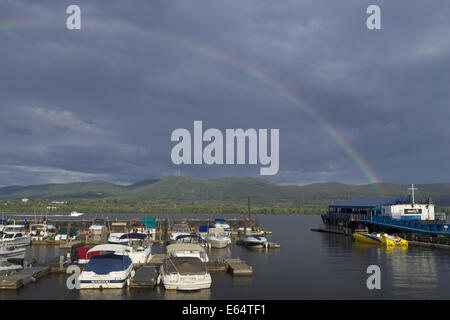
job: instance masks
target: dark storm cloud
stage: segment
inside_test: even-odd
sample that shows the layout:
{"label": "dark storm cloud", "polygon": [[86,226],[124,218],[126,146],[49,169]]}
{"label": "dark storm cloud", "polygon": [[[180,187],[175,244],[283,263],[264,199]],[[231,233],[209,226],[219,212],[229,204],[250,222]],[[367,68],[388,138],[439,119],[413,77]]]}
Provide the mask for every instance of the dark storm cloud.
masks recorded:
{"label": "dark storm cloud", "polygon": [[[326,181],[365,183],[369,180],[349,154],[327,132],[322,123],[305,112],[304,103],[310,105],[350,143],[383,181],[421,183],[450,180],[448,163],[450,130],[448,123],[450,39],[449,4],[443,0],[429,4],[422,1],[299,1],[173,1],[30,1],[4,0],[0,5],[0,185],[41,183],[100,179],[123,183],[170,175],[178,168],[170,162],[171,132],[177,128],[188,128],[192,133],[193,120],[203,120],[203,128],[280,128],[280,173],[268,179],[278,183],[303,183]],[[259,175],[259,166],[181,166],[182,174],[197,177],[215,177],[229,175]],[[82,31],[68,31],[65,27],[65,8],[71,4],[80,4],[82,12]],[[366,9],[369,4],[379,4],[382,9],[382,31],[370,31],[365,27]],[[301,99],[296,103],[273,83],[279,83]],[[255,69],[267,75],[264,79]]]}

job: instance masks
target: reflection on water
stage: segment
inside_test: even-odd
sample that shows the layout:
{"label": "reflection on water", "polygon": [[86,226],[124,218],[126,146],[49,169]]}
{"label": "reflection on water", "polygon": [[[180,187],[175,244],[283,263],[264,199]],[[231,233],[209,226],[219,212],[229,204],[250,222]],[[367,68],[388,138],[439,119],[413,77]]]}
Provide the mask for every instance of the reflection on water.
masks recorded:
{"label": "reflection on water", "polygon": [[87,300],[120,300],[126,298],[129,292],[130,288],[125,288],[121,289],[105,289],[101,290],[97,289],[89,289],[77,290],[78,294],[79,294],[79,298]]}
{"label": "reflection on water", "polygon": [[209,258],[209,261],[213,261],[217,259],[220,260],[221,260],[232,257],[231,256],[231,249],[228,247],[224,248],[219,248],[221,249],[215,248],[207,249],[207,253]]}
{"label": "reflection on water", "polygon": [[175,300],[207,300],[211,299],[211,289],[204,289],[193,291],[185,291],[169,290],[165,290],[162,286],[156,288],[157,293],[162,299]]}

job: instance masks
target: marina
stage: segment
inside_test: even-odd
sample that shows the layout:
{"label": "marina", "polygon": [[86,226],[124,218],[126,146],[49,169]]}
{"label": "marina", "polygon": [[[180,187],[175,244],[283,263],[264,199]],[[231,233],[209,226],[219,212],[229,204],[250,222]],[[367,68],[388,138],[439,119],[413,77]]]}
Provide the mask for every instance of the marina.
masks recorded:
{"label": "marina", "polygon": [[[321,216],[289,215],[268,215],[257,217],[259,225],[273,232],[271,240],[281,244],[281,250],[250,249],[234,244],[222,249],[207,249],[209,260],[207,267],[212,279],[211,288],[192,291],[165,290],[161,284],[154,284],[157,279],[151,270],[158,269],[166,255],[164,245],[152,245],[152,258],[149,263],[137,270],[129,285],[121,289],[93,289],[69,290],[66,286],[67,275],[66,268],[73,262],[68,262],[67,255],[68,250],[56,245],[27,246],[27,261],[38,260],[39,264],[49,261],[51,272],[42,277],[15,290],[0,290],[0,298],[5,299],[166,299],[201,299],[246,299],[250,296],[254,299],[354,299],[417,299],[450,298],[450,293],[446,289],[450,284],[450,273],[448,265],[450,251],[415,245],[411,240],[407,239],[410,244],[407,249],[358,244],[351,237],[322,232],[310,232],[321,223]],[[367,265],[378,264],[382,271],[381,280],[383,290],[371,291],[366,289]],[[252,268],[252,276],[241,276],[233,274],[226,263],[226,259],[239,259]],[[190,215],[189,220],[205,219],[200,215]],[[171,215],[170,220],[177,220],[178,215]],[[127,215],[119,215],[117,219],[122,220]],[[159,219],[166,219],[166,215],[158,215]],[[245,216],[234,216],[245,220]]]}
{"label": "marina", "polygon": [[[135,218],[118,222],[112,222],[107,219],[96,218],[90,220],[85,219],[59,220],[48,219],[38,224],[31,224],[36,228],[30,228],[30,233],[43,236],[48,222],[54,232],[53,236],[35,237],[30,243],[31,247],[55,247],[59,249],[60,255],[34,266],[23,257],[26,249],[10,246],[3,249],[5,257],[20,250],[23,265],[5,266],[6,274],[2,276],[0,289],[20,289],[29,284],[41,280],[46,275],[53,273],[65,274],[70,265],[78,265],[82,270],[80,276],[80,289],[95,288],[99,289],[116,288],[152,288],[160,284],[169,289],[186,290],[191,291],[210,287],[212,282],[209,272],[228,272],[233,276],[252,276],[252,268],[239,258],[217,258],[213,261],[209,260],[208,255],[211,251],[227,249],[229,244],[239,245],[240,241],[236,230],[244,225],[251,230],[258,230],[258,222],[254,219],[231,219],[227,224],[223,218],[219,220],[220,224],[206,235],[219,236],[220,244],[204,241],[197,232],[202,224],[210,224],[209,219],[185,219],[177,220],[145,218],[140,222]],[[195,277],[203,279],[203,272],[206,277],[198,285],[192,282]],[[164,253],[153,253],[152,246],[160,247]],[[176,284],[172,281],[179,281],[185,277],[189,282]],[[147,221],[153,219],[150,229]],[[122,232],[116,232],[119,225]],[[168,275],[174,272],[175,278]],[[67,236],[57,238],[58,234]],[[26,228],[21,230],[26,234]],[[36,230],[43,231],[38,234]],[[230,227],[229,223],[235,227]]]}

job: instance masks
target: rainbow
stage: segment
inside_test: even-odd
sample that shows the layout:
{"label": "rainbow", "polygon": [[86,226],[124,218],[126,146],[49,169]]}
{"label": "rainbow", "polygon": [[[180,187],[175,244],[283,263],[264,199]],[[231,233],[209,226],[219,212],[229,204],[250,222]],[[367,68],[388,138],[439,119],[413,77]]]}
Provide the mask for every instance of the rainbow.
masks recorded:
{"label": "rainbow", "polygon": [[[107,31],[118,30],[129,32],[146,37],[158,38],[164,40],[186,47],[196,52],[222,61],[238,69],[261,82],[277,92],[287,99],[313,119],[349,156],[367,178],[370,184],[374,184],[375,189],[379,194],[383,194],[379,184],[380,180],[369,164],[344,136],[337,131],[329,121],[308,103],[300,99],[297,95],[282,84],[263,71],[230,55],[224,53],[204,44],[176,34],[148,29],[136,25],[123,20],[113,19],[91,18],[87,21],[82,21],[82,30],[102,29]],[[65,28],[64,21],[60,20],[52,23],[48,21],[30,21],[30,19],[24,19],[20,21],[9,21],[0,24],[0,31],[4,31],[35,27]]]}

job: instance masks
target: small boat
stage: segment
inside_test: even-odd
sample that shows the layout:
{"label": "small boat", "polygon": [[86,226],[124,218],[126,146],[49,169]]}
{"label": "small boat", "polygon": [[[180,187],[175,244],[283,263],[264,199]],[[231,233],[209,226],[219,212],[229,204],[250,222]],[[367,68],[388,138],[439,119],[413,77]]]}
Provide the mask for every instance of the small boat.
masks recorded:
{"label": "small boat", "polygon": [[27,246],[31,244],[31,236],[27,234],[26,233],[25,226],[23,225],[9,225],[5,226],[2,232],[0,240],[0,244],[3,244],[17,246]]}
{"label": "small boat", "polygon": [[26,248],[20,248],[13,245],[3,244],[0,247],[0,259],[3,260],[7,260],[11,259],[18,260],[23,260],[25,257],[26,252]]}
{"label": "small boat", "polygon": [[168,256],[175,257],[195,257],[199,259],[205,263],[209,261],[209,259],[204,247],[198,244],[188,243],[177,243],[166,246],[166,251]]}
{"label": "small boat", "polygon": [[51,237],[53,238],[56,234],[56,228],[54,225],[46,224],[32,224],[31,226],[31,230],[30,234],[31,238],[32,241],[36,241],[45,240]]}
{"label": "small boat", "polygon": [[213,248],[224,248],[228,246],[231,242],[231,240],[227,233],[226,233],[224,229],[218,228],[211,228],[205,238],[205,241]]}
{"label": "small boat", "polygon": [[394,247],[399,246],[405,247],[408,246],[408,242],[406,240],[396,236],[389,235],[385,233],[384,234],[376,233],[368,234],[370,233],[355,233],[354,232],[353,237],[357,242],[371,244],[382,245],[390,247]]}
{"label": "small boat", "polygon": [[[71,228],[70,231],[66,228],[61,228],[57,233],[55,236],[55,240],[61,241],[62,240],[68,240],[67,237],[67,236],[69,236],[69,240],[76,240],[78,237],[78,231],[75,229]],[[70,234],[68,235],[68,231]]]}
{"label": "small boat", "polygon": [[177,223],[173,225],[170,235],[170,240],[175,241],[178,236],[181,235],[190,235],[191,233],[189,225],[188,225],[184,223]]}
{"label": "small boat", "polygon": [[10,275],[15,273],[15,272],[20,270],[24,268],[20,265],[12,263],[5,261],[0,261],[0,276]]}
{"label": "small boat", "polygon": [[127,222],[112,222],[111,225],[111,232],[108,238],[108,242],[111,243],[116,244],[125,243],[128,241],[126,240],[120,240],[121,237],[128,232],[128,226]]}
{"label": "small boat", "polygon": [[76,211],[72,211],[70,214],[70,216],[72,216],[76,217],[84,215],[84,213],[80,213]]}
{"label": "small boat", "polygon": [[88,230],[89,232],[90,240],[96,241],[100,241],[103,237],[103,236],[107,234],[107,229],[105,221],[102,219],[95,219],[92,224],[89,228]]}
{"label": "small boat", "polygon": [[224,229],[224,231],[230,232],[231,231],[231,227],[230,226],[226,221],[225,219],[215,219],[215,223],[214,227]]}
{"label": "small boat", "polygon": [[205,263],[201,261],[198,257],[191,257],[187,256],[183,257],[175,257],[171,256],[163,260],[163,262],[160,267],[160,278],[166,290],[197,290],[210,288],[212,281],[211,277],[206,267]]}
{"label": "small boat", "polygon": [[206,243],[199,235],[192,234],[194,235],[180,235],[176,237],[176,243],[189,243],[198,244],[205,247]]}
{"label": "small boat", "polygon": [[244,237],[241,241],[241,244],[244,246],[255,249],[266,248],[268,247],[268,241],[264,236],[260,235],[252,234],[254,235],[248,235]]}
{"label": "small boat", "polygon": [[137,233],[128,233],[123,235],[119,239],[119,241],[127,240],[126,245],[128,249],[127,254],[132,260],[134,264],[144,264],[150,261],[152,256],[151,251],[152,243],[148,242],[147,238],[148,236],[147,234]]}
{"label": "small boat", "polygon": [[[133,264],[131,258],[126,253],[127,247],[122,245],[102,245],[91,248],[88,252],[97,251],[113,251],[103,255],[98,255],[91,258],[79,276],[80,285],[80,289],[93,288],[123,288],[127,283],[133,269]],[[109,246],[108,248],[103,247],[98,250],[100,246]]]}

